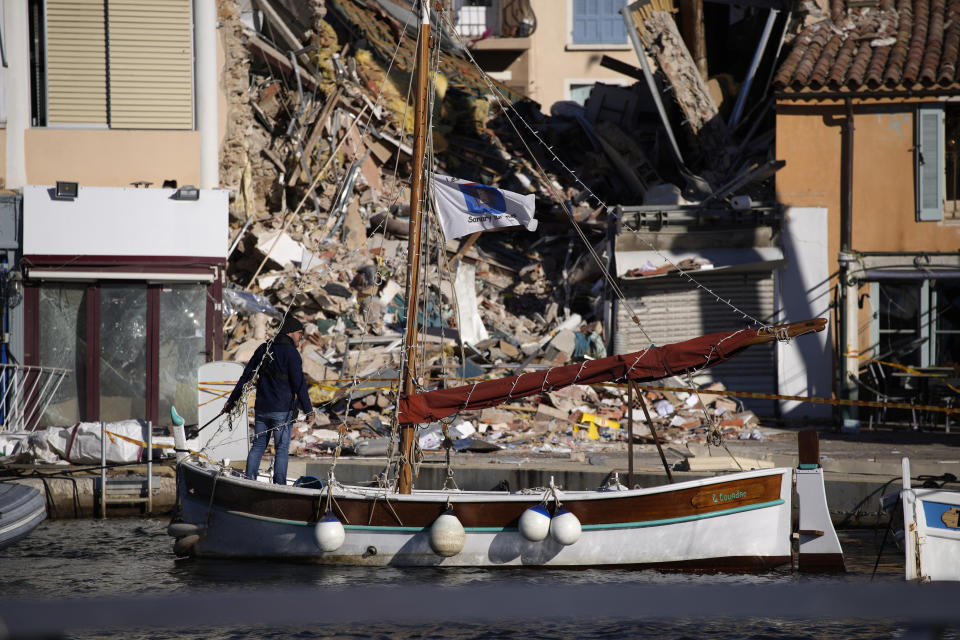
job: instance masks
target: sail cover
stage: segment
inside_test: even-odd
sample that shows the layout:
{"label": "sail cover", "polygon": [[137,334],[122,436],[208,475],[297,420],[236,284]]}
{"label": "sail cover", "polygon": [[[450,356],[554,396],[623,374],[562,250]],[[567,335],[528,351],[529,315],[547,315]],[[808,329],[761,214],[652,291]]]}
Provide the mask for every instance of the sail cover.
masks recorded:
{"label": "sail cover", "polygon": [[426,392],[399,399],[399,422],[405,424],[425,423],[438,420],[462,411],[480,409],[495,406],[511,400],[547,392],[573,384],[593,384],[610,381],[627,381],[646,382],[701,369],[729,359],[750,345],[772,338],[758,335],[757,329],[744,329],[735,331],[713,333],[689,340],[627,354],[613,356],[495,380],[483,381],[453,388]]}

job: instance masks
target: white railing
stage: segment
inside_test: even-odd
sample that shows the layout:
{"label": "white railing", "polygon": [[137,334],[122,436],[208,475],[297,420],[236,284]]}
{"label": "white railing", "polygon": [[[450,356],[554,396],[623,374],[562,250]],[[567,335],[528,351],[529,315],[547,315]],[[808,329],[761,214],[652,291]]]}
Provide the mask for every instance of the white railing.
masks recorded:
{"label": "white railing", "polygon": [[39,425],[40,420],[66,376],[72,371],[61,368],[12,364],[1,364],[0,369],[0,431],[10,432],[32,430]]}
{"label": "white railing", "polygon": [[470,38],[479,37],[484,35],[496,37],[500,35],[500,19],[501,9],[499,0],[492,0],[489,6],[472,6],[468,5],[460,6],[456,14],[456,21],[455,28],[461,37]]}

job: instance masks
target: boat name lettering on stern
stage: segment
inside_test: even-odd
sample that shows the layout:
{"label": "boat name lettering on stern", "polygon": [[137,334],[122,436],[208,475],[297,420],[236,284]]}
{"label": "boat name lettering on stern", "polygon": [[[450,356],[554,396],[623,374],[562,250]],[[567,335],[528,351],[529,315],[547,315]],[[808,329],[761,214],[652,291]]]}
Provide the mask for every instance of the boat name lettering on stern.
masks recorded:
{"label": "boat name lettering on stern", "polygon": [[712,503],[723,503],[748,497],[747,496],[747,492],[741,489],[738,489],[730,493],[712,493]]}
{"label": "boat name lettering on stern", "polygon": [[[690,503],[694,508],[699,509],[709,508],[713,509],[726,507],[747,501],[755,501],[767,495],[767,490],[763,482],[749,482],[744,484],[718,488],[703,488],[692,496]],[[769,499],[774,499],[778,496],[770,494]]]}

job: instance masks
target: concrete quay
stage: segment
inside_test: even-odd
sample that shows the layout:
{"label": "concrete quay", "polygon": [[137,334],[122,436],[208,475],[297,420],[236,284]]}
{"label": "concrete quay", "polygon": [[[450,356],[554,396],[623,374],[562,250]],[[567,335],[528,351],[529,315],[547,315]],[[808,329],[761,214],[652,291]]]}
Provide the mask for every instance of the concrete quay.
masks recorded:
{"label": "concrete quay", "polygon": [[[840,528],[874,527],[887,521],[878,514],[880,496],[900,489],[901,457],[911,459],[911,474],[915,485],[922,476],[939,477],[946,473],[960,479],[960,435],[904,431],[879,431],[850,435],[820,432],[820,461],[824,471],[827,498],[835,525]],[[595,489],[616,477],[625,486],[628,482],[628,460],[624,444],[592,445],[594,450],[566,453],[511,449],[488,453],[455,453],[451,459],[452,481],[448,485],[464,490],[517,489],[547,487],[551,481],[566,490]],[[743,468],[797,466],[796,432],[764,429],[765,440],[726,440],[726,449],[698,445],[664,445],[664,451],[675,482],[738,471],[733,455]],[[35,486],[48,493],[48,511],[51,518],[91,517],[99,514],[99,472],[71,475],[69,466],[20,469],[54,475],[43,480],[36,477],[17,481]],[[340,483],[369,485],[385,467],[385,458],[342,457],[336,462],[335,477]],[[634,449],[634,486],[647,487],[667,484],[666,474],[654,445],[637,445]],[[152,514],[170,514],[176,497],[173,463],[154,464]],[[448,474],[442,453],[426,452],[415,486],[428,489],[442,488]],[[290,458],[289,476],[312,475],[325,481],[332,462],[330,458]],[[145,511],[141,505],[108,505],[107,517],[139,515]],[[146,477],[146,465],[122,468],[130,477]],[[268,470],[272,460],[265,456],[262,471]],[[960,481],[946,485],[960,491]],[[242,467],[242,461],[234,461],[231,466]]]}

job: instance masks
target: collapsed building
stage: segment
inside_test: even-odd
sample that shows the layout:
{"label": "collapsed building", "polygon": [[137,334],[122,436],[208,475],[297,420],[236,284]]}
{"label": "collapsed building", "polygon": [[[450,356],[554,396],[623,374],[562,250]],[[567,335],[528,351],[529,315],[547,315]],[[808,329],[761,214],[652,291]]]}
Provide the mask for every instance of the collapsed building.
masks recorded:
{"label": "collapsed building", "polygon": [[[669,15],[670,7],[636,3],[625,10],[641,66],[604,57],[604,63],[630,79],[629,85],[596,84],[583,105],[571,101],[554,103],[549,113],[481,70],[467,44],[452,29],[442,32],[433,139],[438,170],[537,196],[538,232],[512,231],[446,242],[435,228],[428,248],[431,273],[457,272],[458,280],[431,289],[424,320],[429,335],[426,356],[432,384],[441,385],[632,350],[743,324],[746,317],[768,323],[778,319],[772,272],[786,263],[778,239],[785,223],[773,197],[771,176],[783,165],[772,157],[769,81],[753,92],[761,97],[734,105],[728,78],[706,82]],[[314,402],[328,405],[333,424],[345,416],[356,442],[386,435],[393,405],[389,381],[398,364],[406,304],[402,296],[407,229],[410,112],[405,88],[413,67],[412,12],[398,3],[337,0],[310,4],[257,0],[246,17],[238,9],[229,15],[236,61],[249,66],[249,85],[237,84],[232,109],[245,123],[221,171],[239,196],[233,201],[225,353],[243,362],[269,333],[270,316],[292,307],[309,328],[304,360]],[[624,438],[619,428],[628,418],[625,390],[577,388],[543,402],[464,417],[463,437],[484,431],[489,438],[539,443]],[[647,391],[647,401],[669,439],[701,439],[718,423],[731,434],[759,438],[757,415],[737,401],[667,389]],[[724,376],[672,381],[671,388],[709,384],[776,393],[776,347],[769,347]],[[336,442],[336,423],[320,429],[303,428],[296,442],[304,453],[330,451]],[[774,23],[783,36],[788,29],[782,17],[764,27],[750,81],[771,75],[775,54],[765,52]],[[602,277],[602,268],[616,273],[629,301],[619,308]],[[701,291],[733,301],[728,318],[697,297]],[[572,226],[566,210],[605,264],[596,264]],[[750,408],[774,417],[776,403],[758,401]],[[693,288],[683,275],[696,269],[706,286]],[[539,140],[528,157],[519,133]]]}

